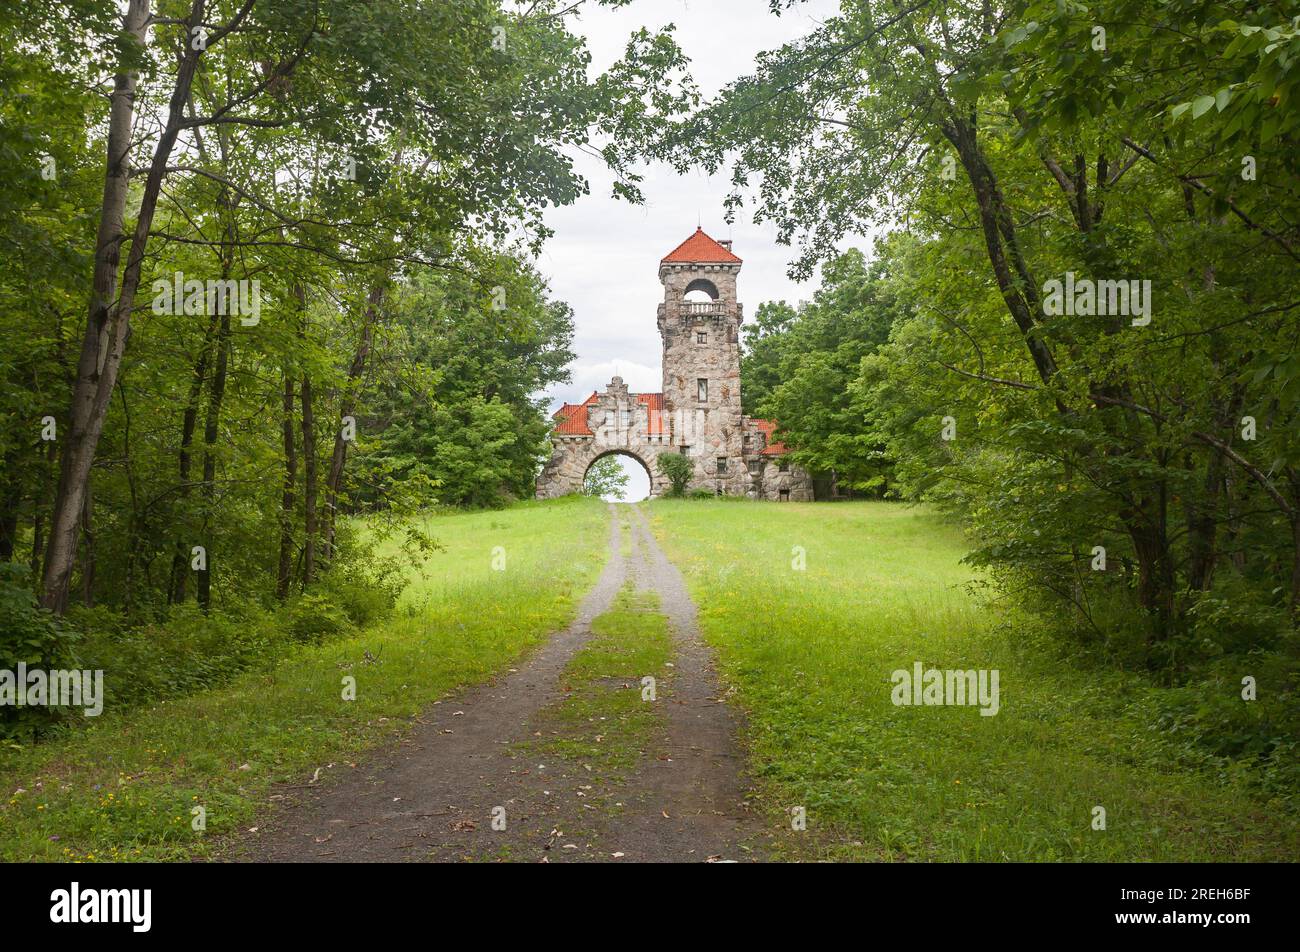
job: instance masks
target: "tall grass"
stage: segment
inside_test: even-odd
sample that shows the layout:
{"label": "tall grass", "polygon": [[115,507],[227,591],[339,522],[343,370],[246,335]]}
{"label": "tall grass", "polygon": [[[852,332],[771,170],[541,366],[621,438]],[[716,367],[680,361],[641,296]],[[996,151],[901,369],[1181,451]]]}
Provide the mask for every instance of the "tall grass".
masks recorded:
{"label": "tall grass", "polygon": [[[1179,761],[1164,733],[1142,714],[1157,688],[1137,675],[1074,668],[1007,606],[980,603],[969,588],[972,573],[960,564],[964,540],[933,513],[889,503],[819,505],[660,500],[650,506],[656,531],[689,580],[705,636],[719,650],[722,672],[747,710],[751,765],[776,823],[783,808],[805,806],[809,832],[786,838],[799,853],[851,859],[978,861],[1023,860],[1294,860],[1300,853],[1296,816],[1266,801],[1238,772],[1195,768]],[[891,673],[918,662],[941,669],[999,669],[1001,709],[997,716],[981,716],[977,707],[893,705]],[[1093,829],[1096,807],[1105,809],[1106,830]],[[795,569],[802,548],[806,569]]]}

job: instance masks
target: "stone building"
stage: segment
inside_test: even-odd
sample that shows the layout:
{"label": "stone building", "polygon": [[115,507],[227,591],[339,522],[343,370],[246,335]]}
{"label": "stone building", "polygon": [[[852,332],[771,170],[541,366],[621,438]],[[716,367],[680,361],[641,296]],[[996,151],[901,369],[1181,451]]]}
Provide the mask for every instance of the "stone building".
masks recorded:
{"label": "stone building", "polygon": [[537,482],[537,497],[550,498],[581,490],[588,469],[596,460],[611,454],[627,454],[642,464],[649,474],[652,497],[663,494],[669,486],[656,464],[662,453],[681,453],[693,460],[695,472],[688,489],[704,488],[715,493],[781,501],[807,501],[813,498],[812,480],[806,472],[787,461],[783,444],[773,441],[774,422],[751,418],[742,414],[740,383],[740,329],[744,311],[737,299],[737,277],[743,261],[732,252],[730,241],[716,241],[699,229],[660,262],[659,275],[665,293],[656,318],[662,342],[662,392],[631,394],[621,378],[615,377],[603,393],[594,392],[581,404],[565,404],[554,414],[553,451]]}

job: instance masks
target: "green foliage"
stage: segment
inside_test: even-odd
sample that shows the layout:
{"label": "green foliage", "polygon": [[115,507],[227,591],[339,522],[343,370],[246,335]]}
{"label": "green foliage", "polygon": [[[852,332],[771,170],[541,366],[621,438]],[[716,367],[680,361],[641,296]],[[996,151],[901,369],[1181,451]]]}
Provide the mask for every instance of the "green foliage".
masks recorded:
{"label": "green foliage", "polygon": [[693,464],[685,455],[673,453],[661,453],[657,459],[657,467],[660,473],[669,480],[670,486],[668,495],[678,497],[683,495],[694,472]]}
{"label": "green foliage", "polygon": [[742,361],[742,391],[751,414],[779,422],[779,437],[791,448],[791,460],[815,473],[834,473],[840,486],[879,495],[887,492],[892,468],[880,439],[868,432],[865,409],[853,401],[851,390],[864,357],[871,355],[888,339],[891,326],[905,314],[906,287],[904,281],[889,278],[903,240],[882,241],[870,266],[860,251],[851,250],[828,261],[822,271],[822,284],[811,301],[796,312],[785,305],[761,307],[757,326],[746,329],[746,355]]}
{"label": "green foliage", "polygon": [[[0,562],[0,670],[16,672],[18,663],[23,663],[30,669],[67,669],[73,667],[77,637],[75,629],[39,607],[32,593],[26,567],[12,563]],[[59,711],[52,708],[4,706],[0,707],[0,738],[22,736],[36,731],[60,717]],[[17,690],[25,690],[26,685],[18,684]]]}
{"label": "green foliage", "polygon": [[408,487],[417,497],[424,485],[442,504],[489,507],[533,495],[535,473],[549,448],[549,424],[543,403],[534,396],[554,383],[567,381],[573,325],[570,307],[549,298],[546,284],[532,267],[515,256],[497,255],[483,257],[480,276],[420,271],[398,290],[385,333],[387,373],[376,375],[365,415],[360,421],[359,488],[354,497],[358,506],[382,505]]}
{"label": "green foliage", "polygon": [[[547,447],[548,420],[537,394],[567,377],[573,320],[530,263],[549,233],[542,213],[587,193],[572,150],[599,151],[627,196],[636,197],[632,147],[645,141],[660,114],[687,106],[692,96],[671,30],[639,31],[608,71],[588,75],[589,53],[572,26],[573,7],[547,0],[523,10],[492,0],[459,3],[211,0],[202,11],[213,42],[199,51],[189,43],[188,7],[163,5],[141,42],[124,32],[123,8],[75,0],[63,5],[7,5],[0,18],[0,213],[0,332],[8,342],[0,356],[0,561],[21,560],[40,573],[55,509],[66,518],[73,507],[55,494],[73,434],[88,433],[95,478],[68,589],[79,600],[111,606],[139,626],[198,596],[210,612],[270,603],[305,585],[309,591],[348,556],[335,536],[336,515],[380,508],[397,517],[430,505],[494,506],[532,494],[534,472]],[[92,279],[104,198],[109,100],[102,91],[130,72],[136,79],[125,218],[111,245],[142,253],[138,275],[122,261]],[[152,288],[180,273],[191,279],[260,282],[260,320],[253,324],[219,314],[157,313]],[[102,401],[70,398],[79,354],[107,350],[115,362]],[[88,311],[96,280],[125,350],[119,365]],[[171,100],[188,102],[184,129],[163,133]],[[157,198],[146,242],[129,235]],[[207,574],[189,568],[195,544],[208,552]],[[114,306],[139,277],[129,315]],[[156,158],[163,173],[160,189],[144,172]],[[72,411],[97,418],[73,428]],[[356,442],[340,436],[355,420]],[[380,603],[349,614],[372,617]],[[57,438],[41,437],[49,417]]]}
{"label": "green foliage", "polygon": [[350,522],[342,527],[344,557],[331,565],[330,570],[322,579],[319,589],[330,602],[341,610],[350,624],[359,628],[366,628],[387,620],[391,615],[408,583],[406,568],[412,561],[427,557],[436,548],[422,534],[408,535],[406,544],[397,552],[380,552],[383,537],[373,530],[368,532]]}
{"label": "green foliage", "polygon": [[596,460],[589,468],[586,474],[582,491],[585,495],[604,498],[624,498],[630,478],[620,463],[616,455],[609,455]]}
{"label": "green foliage", "polygon": [[[751,411],[777,419],[795,460],[815,470],[833,469],[855,487],[940,503],[961,516],[987,582],[1072,636],[1096,643],[1122,662],[1180,671],[1193,661],[1194,608],[1221,591],[1272,616],[1300,620],[1300,345],[1294,314],[1300,294],[1297,74],[1296,0],[1264,7],[1199,0],[1113,0],[1085,5],[1039,0],[1000,13],[973,1],[900,8],[873,0],[852,0],[806,37],[757,58],[755,69],[663,134],[653,154],[680,167],[729,168],[733,211],[754,200],[754,213],[800,250],[791,274],[802,279],[824,264],[819,298],[795,315],[772,305],[749,334],[745,372]],[[1073,282],[1136,282],[1147,306],[1109,309],[1054,305]],[[1271,645],[1271,626],[1255,620],[1239,626],[1232,653]],[[846,239],[883,228],[870,264],[838,250]],[[1105,569],[1092,565],[1096,548],[1105,548]]]}
{"label": "green foliage", "polygon": [[[255,606],[244,606],[222,614],[205,615],[192,604],[175,606],[160,620],[132,627],[87,628],[83,644],[78,647],[79,667],[104,671],[105,710],[121,710],[178,697],[225,683],[247,669],[279,659],[291,645],[285,619]],[[86,626],[93,624],[93,614],[77,613],[77,621]]]}
{"label": "green foliage", "polygon": [[323,594],[311,592],[296,597],[289,602],[284,621],[285,632],[294,640],[300,642],[320,643],[348,633],[354,628],[347,612]]}

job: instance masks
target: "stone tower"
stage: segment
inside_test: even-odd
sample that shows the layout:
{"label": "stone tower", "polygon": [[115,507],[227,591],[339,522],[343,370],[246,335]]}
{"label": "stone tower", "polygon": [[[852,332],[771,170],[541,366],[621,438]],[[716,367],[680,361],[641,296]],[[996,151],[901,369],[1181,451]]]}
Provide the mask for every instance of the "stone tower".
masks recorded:
{"label": "stone tower", "polygon": [[[663,404],[670,419],[674,448],[691,458],[696,468],[692,484],[724,493],[745,493],[747,481],[744,460],[744,431],[740,394],[740,326],[744,316],[737,298],[737,279],[743,261],[730,250],[730,241],[717,242],[698,228],[695,233],[660,261],[659,274],[665,297],[658,307],[658,327],[662,341]],[[687,301],[687,294],[697,291],[705,293],[708,301]]]}
{"label": "stone tower", "polygon": [[[565,403],[553,414],[552,455],[537,479],[537,497],[551,498],[582,490],[586,473],[596,460],[615,453],[630,456],[645,466],[652,495],[661,495],[670,488],[657,463],[663,454],[684,454],[695,466],[689,489],[775,501],[805,501],[813,499],[810,475],[787,460],[785,445],[773,439],[778,427],[771,421],[749,418],[742,415],[740,383],[740,328],[744,313],[737,299],[737,279],[742,263],[726,241],[716,241],[699,229],[660,261],[658,274],[665,293],[656,315],[662,342],[662,392],[633,394],[621,378],[615,376],[603,393],[594,392],[580,403]],[[702,292],[705,300],[686,300],[691,292]]]}

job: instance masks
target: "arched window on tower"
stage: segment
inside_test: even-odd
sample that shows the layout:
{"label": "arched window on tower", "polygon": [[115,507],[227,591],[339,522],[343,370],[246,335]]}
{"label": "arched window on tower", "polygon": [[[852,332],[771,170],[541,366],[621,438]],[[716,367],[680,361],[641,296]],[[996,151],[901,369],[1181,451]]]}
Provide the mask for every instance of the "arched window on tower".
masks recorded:
{"label": "arched window on tower", "polygon": [[702,278],[698,278],[691,281],[687,286],[683,294],[684,300],[694,303],[703,303],[716,302],[719,297],[718,289],[712,281]]}

